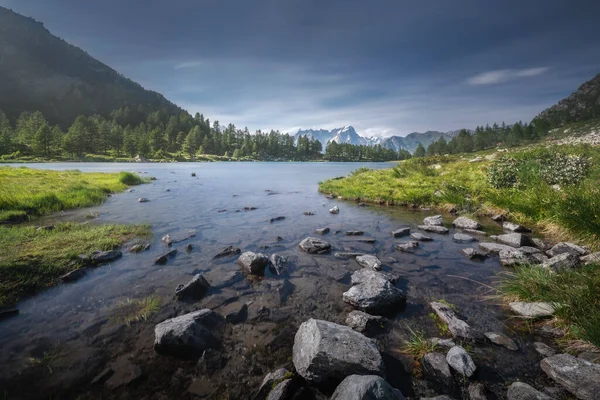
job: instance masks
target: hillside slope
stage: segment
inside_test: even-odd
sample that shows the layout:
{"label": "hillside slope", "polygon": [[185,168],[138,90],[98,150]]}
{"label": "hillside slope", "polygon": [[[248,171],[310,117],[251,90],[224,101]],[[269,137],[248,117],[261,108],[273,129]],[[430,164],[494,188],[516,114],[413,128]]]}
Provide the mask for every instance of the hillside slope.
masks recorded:
{"label": "hillside slope", "polygon": [[68,125],[79,115],[88,115],[99,114],[106,117],[114,110],[125,107],[142,116],[161,109],[170,114],[182,112],[182,110],[159,94],[145,89],[138,84],[125,78],[116,71],[92,57],[82,50],[51,34],[41,23],[0,6],[0,107],[13,122],[24,111],[41,111],[49,122]]}

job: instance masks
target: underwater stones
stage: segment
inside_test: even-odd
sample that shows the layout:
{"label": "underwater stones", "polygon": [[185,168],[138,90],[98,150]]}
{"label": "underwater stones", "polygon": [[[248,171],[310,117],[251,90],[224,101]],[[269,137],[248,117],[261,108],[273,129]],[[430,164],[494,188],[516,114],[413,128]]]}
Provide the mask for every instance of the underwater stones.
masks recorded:
{"label": "underwater stones", "polygon": [[299,246],[303,251],[314,254],[319,254],[329,252],[332,246],[327,242],[319,238],[307,237],[299,243]]}
{"label": "underwater stones", "polygon": [[202,275],[196,274],[190,281],[185,284],[178,285],[175,291],[175,295],[178,300],[199,300],[203,298],[206,293],[210,290],[210,285]]}
{"label": "underwater stones", "polygon": [[483,227],[479,223],[469,218],[461,216],[461,217],[456,218],[452,223],[453,226],[457,228],[466,229],[470,229],[479,230]]}
{"label": "underwater stones", "polygon": [[395,238],[403,237],[406,236],[410,235],[410,228],[401,228],[391,232],[392,236]]}
{"label": "underwater stones", "polygon": [[424,235],[420,233],[413,233],[409,236],[413,239],[419,241],[432,241],[433,239],[431,237]]}
{"label": "underwater stones", "polygon": [[382,268],[382,263],[376,256],[370,255],[360,255],[356,257],[356,259],[357,263],[363,267],[372,269],[376,271],[380,271]]}
{"label": "underwater stones", "polygon": [[244,252],[238,259],[237,263],[241,265],[246,271],[254,275],[263,275],[268,262],[268,259],[263,253]]}
{"label": "underwater stones", "polygon": [[446,234],[450,233],[448,229],[442,226],[432,225],[418,225],[418,229],[430,232],[442,234]]}

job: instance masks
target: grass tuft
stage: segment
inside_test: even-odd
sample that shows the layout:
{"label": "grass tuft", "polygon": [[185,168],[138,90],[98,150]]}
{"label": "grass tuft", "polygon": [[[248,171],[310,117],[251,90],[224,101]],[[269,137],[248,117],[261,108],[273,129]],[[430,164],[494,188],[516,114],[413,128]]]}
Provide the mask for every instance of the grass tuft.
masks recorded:
{"label": "grass tuft", "polygon": [[159,296],[152,295],[141,299],[127,299],[119,302],[111,312],[111,319],[119,323],[124,323],[128,326],[135,322],[148,320],[152,314],[160,309],[161,300]]}
{"label": "grass tuft", "polygon": [[405,346],[400,351],[413,357],[413,373],[419,378],[422,374],[422,368],[421,361],[424,356],[429,353],[434,352],[437,346],[433,342],[429,341],[421,331],[414,331],[410,326],[406,326],[412,334],[410,340],[406,342]]}

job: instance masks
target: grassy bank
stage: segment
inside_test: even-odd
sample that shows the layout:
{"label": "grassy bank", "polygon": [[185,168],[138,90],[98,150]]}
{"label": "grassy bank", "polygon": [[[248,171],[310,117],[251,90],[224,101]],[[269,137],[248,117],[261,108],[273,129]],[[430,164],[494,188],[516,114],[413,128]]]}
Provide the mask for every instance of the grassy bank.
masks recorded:
{"label": "grassy bank", "polygon": [[106,199],[107,194],[124,190],[129,186],[143,183],[143,179],[129,172],[113,173],[84,173],[77,171],[58,171],[31,169],[27,168],[0,167],[0,222],[18,222],[57,211],[100,204]]}
{"label": "grassy bank", "polygon": [[33,227],[18,226],[8,227],[0,227],[0,307],[17,301],[22,295],[33,293],[56,282],[58,277],[78,267],[76,263],[71,263],[81,254],[88,254],[96,250],[108,250],[118,248],[124,243],[137,238],[149,238],[152,234],[149,226],[107,225],[99,225],[66,223],[58,225],[52,230],[37,230]]}

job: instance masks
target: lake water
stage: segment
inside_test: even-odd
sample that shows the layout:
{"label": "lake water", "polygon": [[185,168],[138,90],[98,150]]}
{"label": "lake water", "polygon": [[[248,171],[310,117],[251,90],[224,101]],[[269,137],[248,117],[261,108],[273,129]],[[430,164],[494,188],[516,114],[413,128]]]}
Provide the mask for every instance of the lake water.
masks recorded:
{"label": "lake water", "polygon": [[[64,220],[84,220],[89,213],[100,213],[91,223],[150,223],[155,234],[150,250],[139,254],[125,253],[119,261],[94,269],[76,283],[59,285],[19,303],[20,315],[0,322],[0,387],[19,398],[35,398],[40,391],[68,398],[81,394],[98,395],[107,389],[89,382],[113,362],[118,375],[124,359],[142,368],[140,379],[115,391],[132,397],[171,398],[189,390],[188,395],[228,391],[231,398],[249,398],[267,372],[282,365],[291,368],[291,347],[298,324],[312,317],[343,323],[351,307],[342,302],[342,293],[348,289],[350,273],[360,268],[355,261],[334,258],[334,251],[357,251],[377,255],[385,264],[385,269],[402,275],[397,285],[407,292],[407,310],[391,317],[385,332],[376,337],[386,363],[388,380],[408,395],[434,394],[434,388],[413,381],[408,373],[412,361],[399,351],[410,336],[409,328],[423,331],[428,337],[440,336],[427,308],[428,301],[444,299],[456,305],[460,315],[481,332],[498,331],[517,339],[522,350],[515,352],[489,345],[476,346],[473,351],[479,370],[476,380],[484,381],[493,392],[501,393],[514,380],[532,381],[538,379],[539,359],[527,337],[519,337],[510,329],[509,314],[486,296],[495,294],[486,285],[492,284],[502,269],[494,257],[483,262],[469,261],[460,251],[470,245],[453,243],[451,235],[429,234],[435,241],[422,244],[415,254],[395,252],[394,245],[407,238],[394,239],[389,232],[402,227],[416,228],[425,217],[436,212],[384,206],[360,207],[357,203],[327,198],[317,190],[319,181],[345,175],[360,167],[377,168],[391,167],[385,163],[191,163],[159,164],[62,163],[26,165],[33,168],[68,169],[100,172],[133,171],[158,180],[112,196],[100,206],[60,213],[34,222],[41,225]],[[224,365],[208,378],[197,374],[194,364],[157,355],[152,350],[154,325],[170,317],[207,307],[224,314],[240,309],[243,304],[249,304],[247,322],[229,326],[224,337]],[[210,283],[241,270],[233,258],[216,261],[212,257],[228,245],[244,250],[286,256],[290,263],[284,276],[257,278],[238,274],[231,285],[218,289],[197,304],[181,303],[172,298],[177,285],[188,281],[195,273],[203,273]],[[161,297],[161,309],[146,321],[125,325],[114,320],[114,307],[128,299],[140,299],[150,295]],[[331,243],[333,251],[328,255],[309,255],[298,250],[298,243],[321,227],[329,227],[332,232],[322,237]],[[193,231],[196,236],[172,246],[180,252],[164,266],[154,265],[155,258],[169,250],[159,239],[166,234],[176,235]],[[31,358],[57,353],[49,368],[32,367]],[[482,221],[488,234],[500,232],[500,227],[487,219]],[[358,238],[343,235],[351,229],[366,232]],[[337,216],[327,212],[335,204],[341,209]],[[359,238],[375,238],[375,243],[358,242]],[[285,216],[284,220],[270,223],[271,217]],[[443,215],[448,228],[454,217]],[[190,253],[183,249],[187,243],[194,245]],[[149,198],[149,203],[138,203],[138,197]],[[245,212],[244,207],[257,207]]]}

